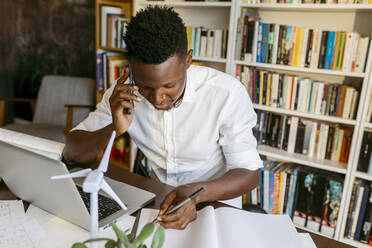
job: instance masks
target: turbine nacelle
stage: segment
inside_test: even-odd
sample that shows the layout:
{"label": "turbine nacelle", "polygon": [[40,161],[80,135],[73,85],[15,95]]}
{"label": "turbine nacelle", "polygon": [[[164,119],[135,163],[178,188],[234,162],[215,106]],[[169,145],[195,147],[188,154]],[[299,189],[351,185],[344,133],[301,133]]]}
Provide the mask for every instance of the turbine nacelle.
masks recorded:
{"label": "turbine nacelle", "polygon": [[97,192],[101,189],[101,187],[103,179],[103,172],[102,172],[98,170],[93,170],[95,171],[90,172],[84,181],[83,186],[83,191],[88,193]]}

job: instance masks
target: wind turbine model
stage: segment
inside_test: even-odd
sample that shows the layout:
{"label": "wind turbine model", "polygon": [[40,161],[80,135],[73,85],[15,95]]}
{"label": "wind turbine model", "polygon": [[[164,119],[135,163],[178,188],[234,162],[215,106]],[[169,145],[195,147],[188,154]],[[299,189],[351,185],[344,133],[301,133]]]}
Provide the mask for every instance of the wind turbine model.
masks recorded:
{"label": "wind turbine model", "polygon": [[[100,189],[101,189],[114,199],[117,203],[122,209],[127,210],[126,206],[106,182],[103,177],[105,172],[107,171],[111,149],[116,135],[114,130],[110,139],[100,163],[98,168],[92,171],[92,169],[86,169],[75,172],[69,174],[56,176],[52,176],[51,179],[60,179],[71,178],[86,177],[83,184],[83,191],[90,194],[90,210],[91,220],[90,233],[92,239],[98,238],[98,193]],[[94,248],[98,243],[92,243]]]}

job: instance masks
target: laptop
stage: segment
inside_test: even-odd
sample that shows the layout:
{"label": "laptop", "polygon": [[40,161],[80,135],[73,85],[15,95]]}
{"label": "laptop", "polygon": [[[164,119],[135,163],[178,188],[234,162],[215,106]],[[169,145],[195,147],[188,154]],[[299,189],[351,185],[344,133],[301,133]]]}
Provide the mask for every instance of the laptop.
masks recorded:
{"label": "laptop", "polygon": [[[50,176],[60,175],[69,173],[65,164],[61,161],[44,156],[11,144],[0,141],[0,176],[5,182],[9,189],[19,198],[83,228],[90,231],[89,194],[82,191],[82,184],[85,178],[52,180]],[[99,226],[100,230],[105,229],[111,223],[140,209],[152,201],[156,195],[152,193],[112,179],[105,177],[106,182],[110,185],[117,195],[128,208],[127,210],[122,210],[118,204],[102,191],[99,192]]]}

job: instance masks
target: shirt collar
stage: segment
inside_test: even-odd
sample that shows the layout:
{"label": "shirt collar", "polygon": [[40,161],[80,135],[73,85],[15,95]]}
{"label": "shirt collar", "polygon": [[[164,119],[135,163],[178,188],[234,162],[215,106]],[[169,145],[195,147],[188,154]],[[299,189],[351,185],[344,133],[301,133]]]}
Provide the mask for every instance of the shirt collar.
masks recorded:
{"label": "shirt collar", "polygon": [[192,64],[188,70],[187,69],[187,74],[185,90],[182,102],[193,102],[195,98],[195,88],[196,86],[195,81],[191,72],[192,70],[191,71]]}

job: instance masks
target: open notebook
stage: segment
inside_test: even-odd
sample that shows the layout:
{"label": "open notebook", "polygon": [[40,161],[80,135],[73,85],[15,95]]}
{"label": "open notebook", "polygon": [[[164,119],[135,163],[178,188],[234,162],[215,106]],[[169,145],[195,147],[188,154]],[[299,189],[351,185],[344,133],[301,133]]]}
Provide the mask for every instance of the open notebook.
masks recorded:
{"label": "open notebook", "polygon": [[[222,248],[231,247],[238,248],[242,247],[269,248],[275,247],[276,248],[294,248],[305,247],[288,215],[275,215],[251,213],[246,211],[232,208],[222,208],[214,209],[210,206],[204,208],[197,213],[198,215],[196,220],[187,226],[186,230],[176,230],[168,229],[165,233],[165,242],[163,248],[171,248],[175,247],[180,248]],[[143,226],[154,219],[158,215],[158,210],[150,209],[143,209],[141,214],[137,231],[139,233]],[[150,248],[152,237],[146,240],[145,244]]]}
{"label": "open notebook", "polygon": [[0,141],[14,145],[22,148],[48,157],[57,160],[61,160],[63,150],[65,145],[61,143],[50,140],[13,131],[2,128],[0,128]]}

